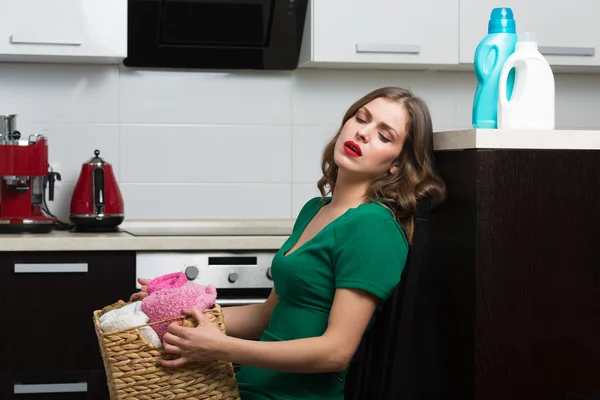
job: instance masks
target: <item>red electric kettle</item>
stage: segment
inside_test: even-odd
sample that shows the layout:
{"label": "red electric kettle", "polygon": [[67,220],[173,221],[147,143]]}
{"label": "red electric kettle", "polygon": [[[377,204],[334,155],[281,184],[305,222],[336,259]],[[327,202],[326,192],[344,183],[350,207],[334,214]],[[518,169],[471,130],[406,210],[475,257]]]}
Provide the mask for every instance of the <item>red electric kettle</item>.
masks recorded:
{"label": "red electric kettle", "polygon": [[70,204],[70,212],[69,217],[75,231],[90,231],[99,232],[116,231],[124,219],[124,204],[122,196],[112,169],[112,165],[99,157],[99,150],[94,150],[95,156],[82,165],[81,172],[73,192]]}

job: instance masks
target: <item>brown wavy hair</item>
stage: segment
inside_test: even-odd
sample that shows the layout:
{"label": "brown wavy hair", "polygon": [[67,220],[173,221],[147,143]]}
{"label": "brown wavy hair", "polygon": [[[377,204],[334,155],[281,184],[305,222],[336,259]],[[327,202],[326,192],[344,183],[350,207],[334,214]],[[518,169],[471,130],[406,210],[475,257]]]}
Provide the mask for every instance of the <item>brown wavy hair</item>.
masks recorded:
{"label": "brown wavy hair", "polygon": [[428,106],[423,100],[413,94],[410,90],[394,87],[384,87],[375,90],[356,101],[347,111],[336,134],[325,147],[322,156],[321,168],[323,175],[317,185],[323,199],[330,193],[334,193],[338,170],[338,166],[334,163],[334,147],[344,125],[349,119],[354,117],[360,108],[378,98],[384,98],[397,103],[405,109],[408,115],[406,130],[406,136],[401,153],[394,162],[398,165],[398,170],[394,173],[387,172],[373,180],[368,188],[367,195],[368,200],[381,204],[390,210],[407,235],[408,241],[412,244],[414,229],[414,219],[417,207],[417,201],[423,198],[429,198],[433,208],[445,200],[446,191],[445,184],[435,171],[434,166],[433,139],[433,127]]}

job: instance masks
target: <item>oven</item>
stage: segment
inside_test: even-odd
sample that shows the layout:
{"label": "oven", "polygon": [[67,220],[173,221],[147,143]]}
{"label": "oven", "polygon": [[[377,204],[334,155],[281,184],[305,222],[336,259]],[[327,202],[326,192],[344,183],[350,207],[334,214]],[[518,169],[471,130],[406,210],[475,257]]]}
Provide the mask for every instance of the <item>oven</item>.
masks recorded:
{"label": "oven", "polygon": [[[183,272],[189,281],[203,285],[213,284],[217,290],[217,303],[224,307],[263,303],[268,297],[273,287],[271,272],[271,263],[277,250],[273,250],[256,252],[236,251],[216,252],[212,251],[144,252],[138,252],[136,258],[136,278],[151,279],[167,274],[177,272]],[[136,283],[138,290],[140,285]]]}

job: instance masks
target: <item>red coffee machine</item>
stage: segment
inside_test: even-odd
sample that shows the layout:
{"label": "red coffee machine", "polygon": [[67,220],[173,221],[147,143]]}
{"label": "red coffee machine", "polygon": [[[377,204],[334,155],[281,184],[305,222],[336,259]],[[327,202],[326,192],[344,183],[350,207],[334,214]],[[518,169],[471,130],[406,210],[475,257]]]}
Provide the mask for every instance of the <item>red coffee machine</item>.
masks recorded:
{"label": "red coffee machine", "polygon": [[49,172],[47,137],[40,135],[30,135],[27,140],[21,140],[21,133],[16,130],[16,115],[5,115],[0,117],[0,233],[49,233],[55,228],[56,218],[49,212],[45,199],[45,191],[46,183],[49,183],[49,200],[54,201],[54,179],[60,180],[60,174],[53,172]]}
{"label": "red coffee machine", "polygon": [[99,157],[99,150],[94,150],[95,156],[82,165],[81,172],[73,192],[70,207],[70,220],[75,231],[82,231],[105,232],[116,231],[124,219],[124,202],[113,171],[112,165]]}

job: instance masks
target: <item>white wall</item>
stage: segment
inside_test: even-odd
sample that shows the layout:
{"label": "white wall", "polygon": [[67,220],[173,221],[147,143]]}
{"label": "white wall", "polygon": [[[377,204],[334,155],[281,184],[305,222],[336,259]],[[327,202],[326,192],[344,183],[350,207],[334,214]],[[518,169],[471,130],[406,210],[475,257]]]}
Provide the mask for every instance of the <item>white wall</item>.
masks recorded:
{"label": "white wall", "polygon": [[[0,64],[0,114],[18,113],[18,127],[24,136],[34,133],[45,133],[49,137],[50,163],[60,163],[57,169],[63,179],[56,191],[57,200],[49,205],[53,212],[66,219],[70,196],[82,162],[93,156],[94,149],[100,149],[102,157],[114,165],[124,197],[127,218],[287,218],[295,216],[303,202],[317,193],[315,184],[320,176],[320,153],[325,141],[333,135],[347,107],[359,97],[380,86],[392,85],[411,88],[428,102],[432,112],[435,131],[470,127],[472,99],[476,84],[473,73],[459,73],[301,70],[292,73],[258,72],[206,73],[182,71],[136,71],[110,66]],[[557,129],[600,129],[600,78],[596,75],[557,75]]]}

